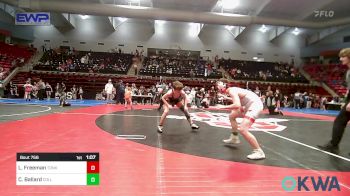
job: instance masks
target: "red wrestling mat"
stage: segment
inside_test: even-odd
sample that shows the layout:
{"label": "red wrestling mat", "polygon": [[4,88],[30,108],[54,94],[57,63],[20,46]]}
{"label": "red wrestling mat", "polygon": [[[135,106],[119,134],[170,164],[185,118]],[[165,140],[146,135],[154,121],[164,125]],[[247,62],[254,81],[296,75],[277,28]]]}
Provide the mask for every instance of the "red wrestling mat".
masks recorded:
{"label": "red wrestling mat", "polygon": [[[340,192],[321,192],[307,191],[298,192],[296,188],[293,192],[294,195],[350,195],[350,172],[335,172],[285,168],[232,162],[194,156],[155,148],[127,140],[116,139],[113,135],[101,130],[96,126],[95,121],[99,116],[94,114],[105,114],[124,110],[123,106],[104,105],[68,111],[72,113],[88,113],[92,115],[75,115],[53,114],[0,124],[1,135],[0,140],[1,146],[0,171],[2,175],[0,182],[1,186],[0,195],[55,195],[59,196],[72,195],[89,195],[93,196],[126,195],[134,196],[139,195],[273,195],[291,195],[281,187],[282,179],[287,176],[336,176],[339,182],[343,184]],[[16,152],[100,152],[100,185],[95,187],[79,186],[16,186]],[[331,120],[332,117],[319,116],[307,114],[308,118]],[[149,106],[135,106],[136,110],[150,108]],[[286,115],[301,115],[296,113],[286,112]]]}

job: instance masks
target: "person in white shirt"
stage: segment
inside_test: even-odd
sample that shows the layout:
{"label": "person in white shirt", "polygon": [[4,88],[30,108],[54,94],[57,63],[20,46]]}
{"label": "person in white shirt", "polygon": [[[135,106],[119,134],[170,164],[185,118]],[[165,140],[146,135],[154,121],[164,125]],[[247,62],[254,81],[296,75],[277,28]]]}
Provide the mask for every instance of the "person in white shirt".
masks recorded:
{"label": "person in white shirt", "polygon": [[81,101],[83,98],[83,92],[84,92],[82,88],[83,87],[79,87],[79,89],[78,93]]}
{"label": "person in white shirt", "polygon": [[[261,159],[265,159],[265,155],[256,138],[252,133],[250,133],[249,129],[258,117],[263,110],[263,104],[258,96],[252,91],[236,87],[227,88],[225,81],[218,81],[216,84],[218,89],[221,93],[217,95],[224,98],[224,99],[232,101],[232,105],[222,106],[218,106],[218,108],[223,109],[228,109],[232,110],[229,116],[232,128],[232,132],[229,139],[223,140],[224,143],[231,144],[236,144],[240,143],[238,133],[240,133],[243,137],[250,145],[253,149],[253,152],[246,157],[249,159],[256,160]],[[238,126],[235,118],[243,116],[243,122]]]}
{"label": "person in white shirt", "polygon": [[113,90],[114,86],[113,87],[112,81],[113,80],[109,79],[107,84],[105,85],[105,89],[104,89],[106,93],[107,97],[107,103],[109,103],[112,99],[113,94]]}
{"label": "person in white shirt", "polygon": [[301,104],[301,97],[302,95],[299,90],[294,94],[294,108],[296,109],[300,109],[301,107],[300,108]]}
{"label": "person in white shirt", "polygon": [[85,64],[85,59],[86,61],[85,56],[83,56],[80,61],[81,61],[82,64]]}

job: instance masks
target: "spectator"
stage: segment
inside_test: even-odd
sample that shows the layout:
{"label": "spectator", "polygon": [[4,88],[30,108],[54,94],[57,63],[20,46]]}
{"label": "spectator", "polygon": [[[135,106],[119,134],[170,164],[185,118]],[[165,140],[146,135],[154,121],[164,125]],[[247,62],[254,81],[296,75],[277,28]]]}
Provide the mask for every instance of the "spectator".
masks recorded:
{"label": "spectator", "polygon": [[299,90],[294,94],[294,108],[296,109],[300,109],[301,107],[300,108],[301,102],[302,96],[301,98],[302,95]]}
{"label": "spectator", "polygon": [[201,101],[201,106],[205,108],[209,108],[210,101],[209,96],[209,94],[204,94],[204,97]]}
{"label": "spectator", "polygon": [[268,94],[271,90],[272,92],[271,88],[270,84],[267,88],[266,93],[267,96],[267,92]]}
{"label": "spectator", "polygon": [[45,90],[46,92],[47,100],[50,100],[52,92],[53,92],[53,90],[51,86],[47,81],[46,83]]}
{"label": "spectator", "polygon": [[326,110],[327,98],[323,96],[321,99],[320,105],[320,109],[322,110]]}
{"label": "spectator", "polygon": [[124,96],[125,100],[125,108],[127,108],[127,104],[129,104],[131,108],[131,110],[133,109],[132,102],[132,91],[130,87],[126,87],[128,88],[125,88],[125,92]]}
{"label": "spectator", "polygon": [[201,102],[204,97],[204,94],[205,90],[206,89],[202,88],[198,91],[197,92],[195,96],[195,100],[197,108],[201,108]]}
{"label": "spectator", "polygon": [[5,90],[6,88],[4,86],[2,81],[0,79],[0,98],[4,98],[5,96]]}
{"label": "spectator", "polygon": [[38,99],[40,100],[44,100],[45,90],[46,87],[44,82],[43,82],[41,78],[37,84],[38,88]]}
{"label": "spectator", "polygon": [[75,84],[74,84],[72,88],[71,89],[72,97],[75,101],[77,98],[77,96],[78,90]]}
{"label": "spectator", "polygon": [[312,98],[313,100],[311,92],[306,98],[306,107],[307,109],[311,108],[312,104]]}
{"label": "spectator", "polygon": [[190,72],[190,77],[193,78],[195,77],[195,74],[192,68]]}
{"label": "spectator", "polygon": [[113,80],[109,79],[107,84],[106,84],[104,89],[107,95],[107,98],[106,98],[108,105],[112,99],[112,95],[113,89],[114,85],[113,87],[112,81]]}
{"label": "spectator", "polygon": [[116,96],[116,89],[117,88],[113,87],[112,94],[112,98],[110,99],[114,100]]}
{"label": "spectator", "polygon": [[80,85],[78,93],[79,95],[80,100],[83,100],[83,94],[84,92],[82,87]]}
{"label": "spectator", "polygon": [[258,86],[256,86],[256,88],[254,92],[254,93],[260,97],[261,97],[261,91],[260,91]]}
{"label": "spectator", "polygon": [[276,91],[274,95],[275,100],[276,104],[276,110],[279,111],[280,111],[282,98],[282,94],[280,93],[279,89],[276,89]]}
{"label": "spectator", "polygon": [[213,85],[209,91],[208,91],[210,103],[208,104],[212,105],[216,105],[217,103],[217,91]]}
{"label": "spectator", "polygon": [[26,101],[31,101],[31,95],[33,88],[33,87],[28,80],[24,86],[23,86],[25,91],[24,98]]}
{"label": "spectator", "polygon": [[18,96],[18,94],[17,85],[13,84],[13,83],[11,80],[9,85],[10,87],[10,96],[13,98],[17,96]]}
{"label": "spectator", "polygon": [[132,83],[131,88],[133,96],[134,95],[138,95],[139,91],[138,88],[137,88],[135,83]]}
{"label": "spectator", "polygon": [[320,105],[321,99],[319,95],[315,95],[314,101],[313,108],[320,108]]}
{"label": "spectator", "polygon": [[64,83],[62,81],[61,84],[58,85],[58,90],[57,90],[59,98],[59,106],[62,107],[64,106],[66,98],[66,92],[65,94],[66,87]]}
{"label": "spectator", "polygon": [[38,96],[38,85],[35,81],[33,84],[32,94],[34,98],[37,98]]}
{"label": "spectator", "polygon": [[138,75],[138,67],[136,63],[135,62],[133,66],[134,70],[134,74],[137,75]]}
{"label": "spectator", "polygon": [[284,107],[290,107],[291,106],[289,98],[286,94],[283,98],[283,101],[282,102]]}
{"label": "spectator", "polygon": [[59,90],[59,83],[57,83],[55,89],[55,98],[59,97],[58,88]]}
{"label": "spectator", "polygon": [[124,97],[125,91],[125,87],[122,80],[120,80],[116,88],[117,94],[117,103],[116,101],[117,105],[119,103],[124,104]]}
{"label": "spectator", "polygon": [[278,99],[275,93],[275,96],[273,92],[274,91],[269,91],[268,93],[267,91],[266,100],[266,105],[269,111],[269,114],[272,115],[279,115],[277,114],[283,115],[283,114],[279,109],[277,105],[277,100],[275,99]]}
{"label": "spectator", "polygon": [[5,78],[5,76],[6,72],[3,67],[2,68],[0,64],[0,80],[6,79]]}

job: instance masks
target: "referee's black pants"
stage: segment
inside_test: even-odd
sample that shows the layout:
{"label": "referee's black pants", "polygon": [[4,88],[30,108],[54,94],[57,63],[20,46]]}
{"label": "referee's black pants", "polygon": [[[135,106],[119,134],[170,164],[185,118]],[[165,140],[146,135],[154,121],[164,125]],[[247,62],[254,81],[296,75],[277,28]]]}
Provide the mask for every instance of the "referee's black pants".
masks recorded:
{"label": "referee's black pants", "polygon": [[276,107],[272,105],[273,106],[268,106],[269,115],[276,115],[281,114],[279,112],[275,112]]}
{"label": "referee's black pants", "polygon": [[347,101],[336,118],[333,125],[332,137],[331,144],[334,146],[338,146],[341,140],[345,130],[348,122],[350,119],[350,112],[346,111],[346,107],[349,102],[350,101]]}

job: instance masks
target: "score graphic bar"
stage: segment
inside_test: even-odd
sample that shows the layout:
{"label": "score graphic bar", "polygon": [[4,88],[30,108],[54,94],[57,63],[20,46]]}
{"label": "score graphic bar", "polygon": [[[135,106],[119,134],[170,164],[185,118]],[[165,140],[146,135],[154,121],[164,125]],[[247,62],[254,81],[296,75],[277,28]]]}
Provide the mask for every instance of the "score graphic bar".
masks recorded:
{"label": "score graphic bar", "polygon": [[99,153],[17,153],[16,172],[16,184],[19,185],[95,185],[99,185]]}

